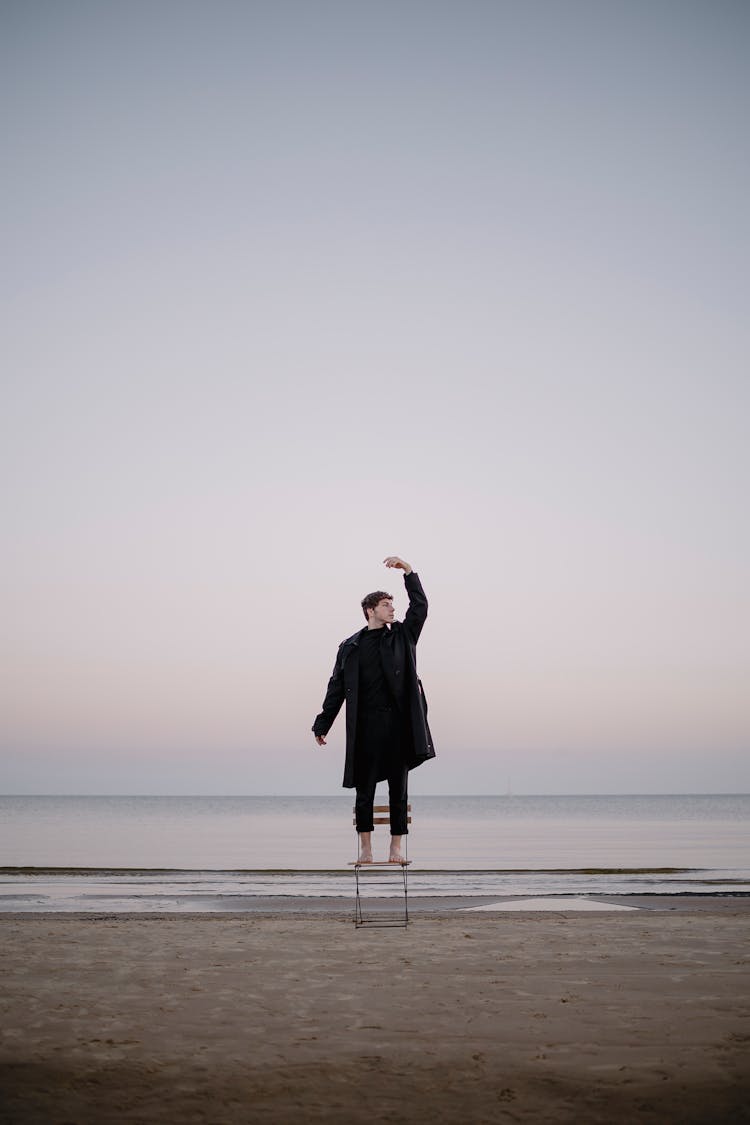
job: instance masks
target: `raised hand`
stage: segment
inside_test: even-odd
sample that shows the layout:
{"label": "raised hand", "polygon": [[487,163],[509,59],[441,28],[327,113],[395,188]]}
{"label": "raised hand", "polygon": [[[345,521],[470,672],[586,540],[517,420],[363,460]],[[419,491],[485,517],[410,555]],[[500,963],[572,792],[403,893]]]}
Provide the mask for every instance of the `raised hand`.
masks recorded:
{"label": "raised hand", "polygon": [[406,562],[398,556],[389,556],[384,559],[385,567],[401,569],[408,575],[412,572],[412,568],[410,564]]}

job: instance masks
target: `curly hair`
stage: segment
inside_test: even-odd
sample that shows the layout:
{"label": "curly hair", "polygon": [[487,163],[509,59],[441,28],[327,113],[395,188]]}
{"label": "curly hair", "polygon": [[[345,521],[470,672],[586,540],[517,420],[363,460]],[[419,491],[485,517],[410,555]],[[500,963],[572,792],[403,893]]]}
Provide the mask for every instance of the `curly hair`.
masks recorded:
{"label": "curly hair", "polygon": [[365,596],[361,603],[362,608],[364,613],[365,619],[369,621],[368,613],[368,609],[375,609],[378,604],[384,600],[392,600],[392,594],[382,591],[375,591]]}

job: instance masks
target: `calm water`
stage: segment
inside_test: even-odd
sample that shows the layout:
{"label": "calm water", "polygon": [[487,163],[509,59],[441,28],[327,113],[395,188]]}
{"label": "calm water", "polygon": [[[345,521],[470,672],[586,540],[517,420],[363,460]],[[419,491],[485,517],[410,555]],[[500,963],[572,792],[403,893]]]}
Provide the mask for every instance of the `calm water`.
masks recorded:
{"label": "calm water", "polygon": [[[356,838],[351,822],[351,796],[330,797],[0,797],[0,867],[99,869],[94,875],[37,873],[31,876],[10,873],[0,876],[0,909],[85,908],[132,909],[196,908],[240,895],[296,894],[321,895],[348,893],[347,862],[355,857]],[[748,890],[750,875],[750,800],[750,796],[592,797],[414,797],[409,853],[413,866],[410,882],[414,894],[522,894],[612,892],[620,893]],[[376,831],[376,858],[387,849],[386,829]],[[113,868],[141,869],[142,873],[115,874]],[[662,874],[659,868],[681,868],[680,873]],[[641,868],[637,874],[611,870]]]}
{"label": "calm water", "polygon": [[[329,869],[353,859],[357,843],[351,820],[351,796],[325,797],[0,797],[0,866],[115,867],[190,869]],[[559,797],[415,797],[410,857],[422,867],[496,870],[593,867],[750,867],[750,795],[743,796]],[[376,830],[376,847],[385,852],[388,838],[383,828]]]}

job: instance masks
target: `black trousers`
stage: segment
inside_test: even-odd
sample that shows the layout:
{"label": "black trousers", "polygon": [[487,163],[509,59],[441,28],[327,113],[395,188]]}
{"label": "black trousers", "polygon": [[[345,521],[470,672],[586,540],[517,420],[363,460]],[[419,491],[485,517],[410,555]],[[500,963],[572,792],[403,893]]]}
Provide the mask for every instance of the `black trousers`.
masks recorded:
{"label": "black trousers", "polygon": [[405,737],[407,733],[402,716],[396,709],[383,709],[378,711],[366,712],[358,717],[355,757],[355,780],[356,792],[355,809],[356,829],[359,833],[373,831],[373,804],[378,781],[386,780],[388,784],[391,835],[408,835],[407,813],[408,799],[408,769],[405,758]]}

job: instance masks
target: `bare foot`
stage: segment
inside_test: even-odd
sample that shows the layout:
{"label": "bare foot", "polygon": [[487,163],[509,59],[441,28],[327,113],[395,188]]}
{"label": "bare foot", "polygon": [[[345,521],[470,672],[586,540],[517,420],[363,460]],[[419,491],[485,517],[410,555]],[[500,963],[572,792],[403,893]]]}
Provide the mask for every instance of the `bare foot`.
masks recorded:
{"label": "bare foot", "polygon": [[371,832],[359,832],[359,853],[358,862],[361,864],[373,864]]}
{"label": "bare foot", "polygon": [[391,836],[388,863],[403,864],[405,861],[401,853],[401,842],[402,836]]}

